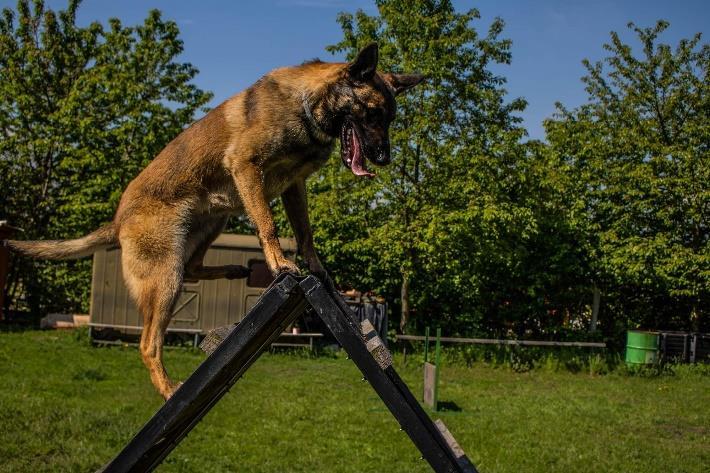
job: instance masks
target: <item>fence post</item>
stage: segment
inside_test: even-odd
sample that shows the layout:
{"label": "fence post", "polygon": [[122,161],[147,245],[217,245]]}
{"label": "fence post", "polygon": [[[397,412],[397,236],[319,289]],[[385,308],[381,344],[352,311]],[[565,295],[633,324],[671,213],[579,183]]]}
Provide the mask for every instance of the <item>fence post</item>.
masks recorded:
{"label": "fence post", "polygon": [[698,334],[692,334],[691,337],[692,337],[690,342],[689,359],[690,363],[695,363],[696,361],[696,352],[698,344],[697,345],[698,338]]}
{"label": "fence post", "polygon": [[435,372],[434,391],[434,395],[433,410],[438,412],[438,387],[439,383],[440,363],[440,348],[441,328],[437,327],[436,335],[435,356],[435,364],[436,368]]}

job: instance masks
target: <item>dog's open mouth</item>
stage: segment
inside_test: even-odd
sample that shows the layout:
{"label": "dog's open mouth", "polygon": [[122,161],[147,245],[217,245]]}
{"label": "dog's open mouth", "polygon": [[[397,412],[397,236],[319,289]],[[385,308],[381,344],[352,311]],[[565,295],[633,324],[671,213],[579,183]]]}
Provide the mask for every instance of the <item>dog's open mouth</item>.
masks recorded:
{"label": "dog's open mouth", "polygon": [[368,171],[365,165],[365,158],[363,152],[363,147],[355,127],[351,122],[346,120],[343,125],[341,131],[341,157],[345,166],[349,168],[355,175],[372,177],[375,175]]}

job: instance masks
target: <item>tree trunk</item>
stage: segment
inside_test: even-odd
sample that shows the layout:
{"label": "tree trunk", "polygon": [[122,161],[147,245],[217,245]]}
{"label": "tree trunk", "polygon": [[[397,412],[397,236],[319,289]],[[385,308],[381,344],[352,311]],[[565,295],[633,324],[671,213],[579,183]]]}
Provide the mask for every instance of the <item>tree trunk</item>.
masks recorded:
{"label": "tree trunk", "polygon": [[690,316],[690,326],[691,330],[695,332],[699,332],[702,328],[700,326],[700,316],[698,312],[697,303],[693,302],[691,307]]}
{"label": "tree trunk", "polygon": [[404,271],[402,280],[401,291],[401,317],[399,327],[402,334],[406,333],[406,326],[409,320],[410,313],[409,292],[409,278],[408,274]]}
{"label": "tree trunk", "polygon": [[600,292],[599,288],[595,285],[593,289],[592,317],[590,328],[590,332],[596,332],[599,311],[600,305]]}

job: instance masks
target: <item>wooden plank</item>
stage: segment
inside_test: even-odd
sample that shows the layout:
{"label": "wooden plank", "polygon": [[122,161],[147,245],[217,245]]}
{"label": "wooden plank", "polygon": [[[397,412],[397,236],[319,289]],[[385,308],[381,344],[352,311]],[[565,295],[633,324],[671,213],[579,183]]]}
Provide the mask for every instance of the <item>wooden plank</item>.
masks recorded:
{"label": "wooden plank", "polygon": [[200,344],[199,348],[209,355],[213,353],[217,348],[234,330],[238,324],[234,324],[216,328],[210,331]]}
{"label": "wooden plank", "polygon": [[281,332],[301,314],[306,307],[302,295],[291,293],[294,288],[300,293],[297,280],[287,275],[274,283],[240,324],[236,325],[226,338],[158,411],[113,461],[105,467],[104,471],[115,472],[143,472],[152,471],[176,446],[242,375]]}
{"label": "wooden plank", "polygon": [[338,341],[391,412],[436,473],[465,472],[459,464],[455,455],[441,433],[422,408],[390,364],[383,369],[367,348],[367,334],[363,334],[354,314],[347,304],[332,288],[328,289],[315,278],[309,277],[300,283],[308,301],[331,331]]}
{"label": "wooden plank", "polygon": [[428,362],[424,362],[424,376],[423,399],[424,404],[434,410],[437,410],[436,389],[436,374],[437,368],[435,364]]}
{"label": "wooden plank", "polygon": [[[576,347],[587,347],[606,348],[606,343],[598,342],[568,342],[546,341],[520,340],[493,339],[471,338],[446,337],[440,337],[441,342],[455,343],[474,344],[503,345],[528,346],[553,346]],[[396,335],[396,340],[421,341],[425,341],[425,336],[405,335]]]}
{"label": "wooden plank", "polygon": [[375,360],[381,369],[384,370],[392,365],[393,362],[391,354],[382,341],[373,325],[369,320],[366,319],[360,322],[360,329],[368,351]]}
{"label": "wooden plank", "polygon": [[473,464],[450,432],[441,419],[436,419],[435,424],[449,445],[456,456],[459,464],[464,472],[469,473],[476,473],[476,470]]}

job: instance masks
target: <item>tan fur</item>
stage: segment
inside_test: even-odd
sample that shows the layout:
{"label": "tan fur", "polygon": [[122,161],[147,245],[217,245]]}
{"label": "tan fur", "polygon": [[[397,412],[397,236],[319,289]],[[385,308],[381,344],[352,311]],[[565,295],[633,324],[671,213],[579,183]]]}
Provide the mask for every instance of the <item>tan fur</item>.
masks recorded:
{"label": "tan fur", "polygon": [[[179,385],[169,379],[162,362],[163,336],[169,322],[172,309],[184,280],[246,277],[248,271],[241,266],[203,267],[202,258],[212,242],[222,230],[229,215],[246,213],[256,226],[268,266],[274,274],[281,271],[298,272],[296,265],[284,256],[279,244],[269,202],[278,196],[282,197],[302,255],[311,273],[326,274],[314,250],[307,210],[305,179],[326,161],[332,150],[335,134],[326,135],[316,124],[325,122],[346,99],[333,92],[333,85],[347,80],[349,64],[314,62],[295,67],[276,69],[249,88],[224,102],[177,136],[126,188],[112,223],[81,239],[59,242],[9,242],[10,247],[30,256],[56,258],[88,255],[99,245],[119,243],[122,250],[122,266],[125,282],[143,317],[143,330],[140,346],[142,358],[158,391],[167,399]],[[364,84],[354,92],[368,103],[384,103]],[[316,127],[304,119],[304,106],[311,113]]]}
{"label": "tan fur", "polygon": [[93,232],[81,238],[72,240],[19,241],[11,240],[7,241],[7,246],[15,252],[31,257],[43,259],[73,259],[91,255],[100,248],[115,244],[117,241],[115,230],[112,224],[104,226]]}

